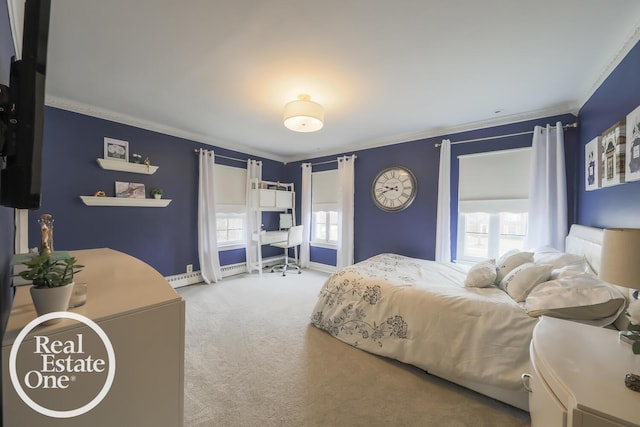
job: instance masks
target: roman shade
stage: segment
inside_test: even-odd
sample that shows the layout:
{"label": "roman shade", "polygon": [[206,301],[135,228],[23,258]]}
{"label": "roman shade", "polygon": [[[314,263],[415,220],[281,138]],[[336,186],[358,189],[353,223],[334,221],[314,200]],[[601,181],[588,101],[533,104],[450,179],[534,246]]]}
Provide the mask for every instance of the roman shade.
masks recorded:
{"label": "roman shade", "polygon": [[214,187],[214,191],[216,195],[216,204],[217,212],[224,213],[229,213],[244,212],[246,208],[246,178],[247,172],[245,168],[232,167],[224,165],[216,164],[214,170],[215,178]]}
{"label": "roman shade", "polygon": [[337,210],[338,196],[338,175],[337,170],[328,170],[330,171],[312,172],[312,211],[320,211]]}
{"label": "roman shade", "polygon": [[488,213],[510,212],[514,213],[527,212],[528,206],[529,173],[531,148],[521,148],[458,156],[459,164],[459,211],[463,213],[483,212]]}

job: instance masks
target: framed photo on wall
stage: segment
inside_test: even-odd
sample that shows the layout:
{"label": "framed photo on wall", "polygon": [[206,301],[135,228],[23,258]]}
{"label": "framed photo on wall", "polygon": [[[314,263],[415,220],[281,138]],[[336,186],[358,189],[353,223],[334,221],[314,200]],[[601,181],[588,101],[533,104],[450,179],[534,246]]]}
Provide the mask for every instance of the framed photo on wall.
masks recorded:
{"label": "framed photo on wall", "polygon": [[124,141],[105,137],[104,140],[104,159],[116,160],[118,161],[129,162],[129,146],[128,141]]}
{"label": "framed photo on wall", "polygon": [[585,190],[588,191],[599,189],[601,186],[602,175],[601,170],[602,152],[601,137],[598,136],[585,145]]}
{"label": "framed photo on wall", "polygon": [[603,187],[611,186],[621,184],[625,182],[625,157],[626,151],[625,142],[626,138],[625,129],[625,121],[623,120],[613,125],[602,134],[601,146],[603,151],[602,156],[602,165],[603,163],[601,183]]}
{"label": "framed photo on wall", "polygon": [[627,115],[626,124],[626,159],[625,163],[626,173],[626,182],[640,180],[640,105],[637,108]]}
{"label": "framed photo on wall", "polygon": [[115,189],[116,197],[121,198],[139,198],[143,199],[146,198],[145,185],[140,183],[123,182],[117,181],[115,183]]}

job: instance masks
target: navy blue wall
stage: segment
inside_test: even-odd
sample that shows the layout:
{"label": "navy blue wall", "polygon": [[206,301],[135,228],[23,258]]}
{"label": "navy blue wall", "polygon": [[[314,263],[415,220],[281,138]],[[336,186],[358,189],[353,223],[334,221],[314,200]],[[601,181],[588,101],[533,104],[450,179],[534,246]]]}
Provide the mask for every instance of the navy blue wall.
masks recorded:
{"label": "navy blue wall", "polygon": [[[452,142],[508,134],[532,131],[535,125],[555,124],[558,120],[566,124],[576,122],[575,115],[562,115],[432,138],[358,151],[355,166],[355,192],[354,257],[357,262],[382,252],[392,252],[425,259],[434,259],[435,253],[436,212],[439,163],[439,150],[434,146],[444,138],[449,138]],[[379,171],[392,165],[401,165],[409,168],[418,180],[418,192],[415,200],[406,210],[399,212],[386,212],[377,208],[372,200],[370,191],[373,180]],[[531,146],[532,134],[456,145],[452,145],[452,195],[452,253],[455,254],[457,214],[458,155]],[[578,149],[578,135],[575,129],[565,131],[565,142],[567,174],[572,178],[568,180],[569,206],[569,223],[575,220],[574,202],[576,167],[576,153]],[[315,247],[311,252],[311,261],[335,266],[335,251]],[[300,161],[287,165],[288,177],[300,188],[301,180]],[[313,172],[338,167],[334,163],[313,168]],[[339,157],[333,156],[308,160],[314,163],[319,163]]]}
{"label": "navy blue wall", "polygon": [[[638,43],[582,107],[579,114],[581,131],[580,137],[582,149],[580,156],[580,176],[584,177],[584,147],[587,143],[617,122],[626,118],[626,115],[640,105],[640,43]],[[619,227],[640,228],[640,181],[637,181],[587,192],[584,189],[584,179],[582,178],[578,194],[578,221],[582,224],[600,227]]]}
{"label": "navy blue wall", "polygon": [[[130,254],[148,263],[164,275],[184,273],[186,264],[193,264],[195,270],[199,269],[197,250],[197,203],[198,157],[193,153],[196,148],[214,148],[216,153],[243,159],[248,158],[246,154],[208,146],[203,144],[130,126],[50,107],[47,107],[45,116],[42,208],[29,213],[29,247],[38,246],[40,237],[37,221],[41,213],[51,213],[55,218],[54,249],[63,250],[108,247]],[[87,207],[80,200],[79,195],[91,195],[99,189],[113,197],[115,181],[136,182],[145,184],[147,191],[154,187],[164,188],[164,198],[173,199],[167,208],[113,207]],[[103,157],[103,137],[109,137],[128,141],[130,152],[148,156],[152,164],[160,167],[154,175],[102,170],[95,159]],[[263,177],[268,180],[280,180],[285,168],[280,162],[263,159]],[[221,253],[221,263],[225,265],[245,261],[244,250]],[[238,167],[247,167],[239,162],[217,158],[215,162]]]}

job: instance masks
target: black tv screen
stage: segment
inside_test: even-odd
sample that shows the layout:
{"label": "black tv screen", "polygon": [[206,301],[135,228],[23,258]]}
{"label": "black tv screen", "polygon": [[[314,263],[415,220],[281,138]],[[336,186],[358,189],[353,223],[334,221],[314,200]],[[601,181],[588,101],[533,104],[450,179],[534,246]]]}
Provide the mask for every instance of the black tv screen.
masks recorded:
{"label": "black tv screen", "polygon": [[22,49],[22,59],[12,61],[8,94],[8,104],[4,112],[3,136],[0,150],[3,165],[0,175],[0,205],[23,209],[36,209],[40,207],[41,201],[42,146],[43,138],[45,89],[48,36],[51,0],[27,0],[25,4]]}

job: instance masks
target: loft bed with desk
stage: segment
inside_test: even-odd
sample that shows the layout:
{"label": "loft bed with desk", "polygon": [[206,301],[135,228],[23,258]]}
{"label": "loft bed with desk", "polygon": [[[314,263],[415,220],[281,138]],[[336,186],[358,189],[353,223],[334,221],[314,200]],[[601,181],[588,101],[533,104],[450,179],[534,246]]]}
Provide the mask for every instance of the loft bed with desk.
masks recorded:
{"label": "loft bed with desk", "polygon": [[[263,263],[262,246],[286,242],[288,235],[288,229],[296,225],[294,184],[260,180],[255,179],[251,183],[250,195],[251,199],[250,220],[254,222],[255,229],[248,244],[250,251],[255,254],[255,258],[248,262],[248,272],[257,271],[261,274],[263,270]],[[278,229],[270,230],[264,230],[262,226],[264,212],[280,213]]]}

